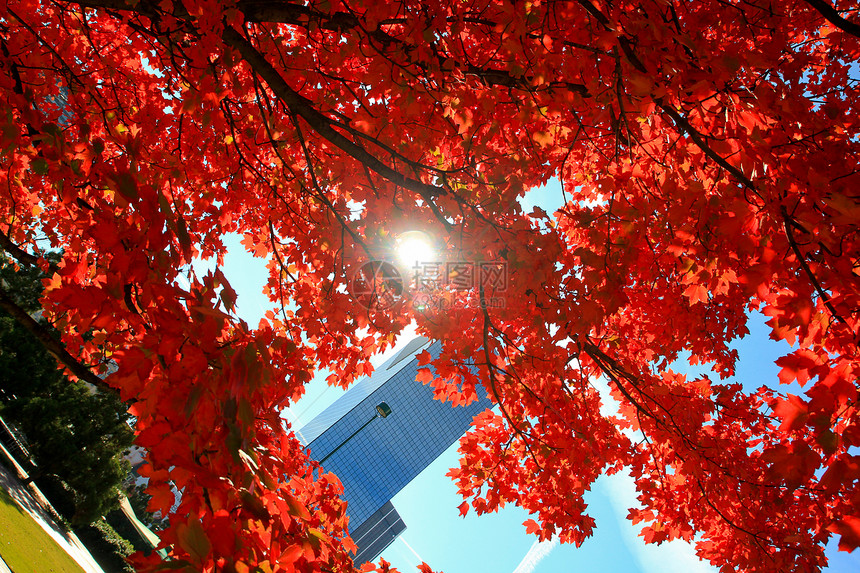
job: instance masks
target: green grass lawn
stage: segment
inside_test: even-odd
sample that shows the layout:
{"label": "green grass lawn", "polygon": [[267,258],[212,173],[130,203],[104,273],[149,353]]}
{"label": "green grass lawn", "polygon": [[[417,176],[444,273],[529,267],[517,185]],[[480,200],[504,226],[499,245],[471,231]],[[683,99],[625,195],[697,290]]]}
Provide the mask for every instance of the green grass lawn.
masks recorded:
{"label": "green grass lawn", "polygon": [[41,573],[46,572],[69,573],[83,573],[83,569],[12,499],[6,491],[0,488],[0,554],[14,573]]}

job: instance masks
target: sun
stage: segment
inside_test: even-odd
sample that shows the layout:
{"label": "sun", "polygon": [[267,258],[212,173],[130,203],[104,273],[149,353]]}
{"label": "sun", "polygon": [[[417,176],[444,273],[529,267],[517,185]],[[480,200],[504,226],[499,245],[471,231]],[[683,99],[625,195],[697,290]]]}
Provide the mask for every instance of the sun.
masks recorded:
{"label": "sun", "polygon": [[436,255],[431,239],[426,233],[419,231],[410,231],[400,235],[397,239],[396,244],[396,251],[398,258],[403,265],[414,266],[426,263],[434,262]]}

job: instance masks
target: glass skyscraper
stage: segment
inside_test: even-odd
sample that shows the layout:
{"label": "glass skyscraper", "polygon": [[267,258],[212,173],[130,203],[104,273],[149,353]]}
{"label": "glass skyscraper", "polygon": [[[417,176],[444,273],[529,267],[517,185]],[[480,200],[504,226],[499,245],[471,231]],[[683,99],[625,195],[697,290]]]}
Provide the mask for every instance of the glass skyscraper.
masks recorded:
{"label": "glass skyscraper", "polygon": [[[440,343],[418,337],[374,371],[373,375],[360,381],[328,408],[296,433],[308,448],[313,459],[324,460],[324,468],[335,473],[343,484],[351,535],[359,549],[355,561],[360,564],[379,555],[406,527],[390,501],[394,496],[453,443],[465,433],[475,415],[491,405],[485,396],[467,406],[454,407],[434,399],[432,388],[414,380],[418,368],[416,354],[426,349],[435,357],[441,348]],[[388,416],[375,419],[362,429],[377,413],[376,406],[382,402],[387,403],[393,412]]]}

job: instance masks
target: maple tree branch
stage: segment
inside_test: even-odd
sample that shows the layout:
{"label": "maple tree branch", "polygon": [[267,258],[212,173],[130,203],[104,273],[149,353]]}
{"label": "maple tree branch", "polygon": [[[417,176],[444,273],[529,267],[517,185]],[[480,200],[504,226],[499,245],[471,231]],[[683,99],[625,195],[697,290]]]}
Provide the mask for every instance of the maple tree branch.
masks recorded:
{"label": "maple tree branch", "polygon": [[505,372],[493,364],[489,348],[489,328],[492,326],[494,330],[498,330],[493,324],[485,303],[485,295],[484,284],[479,284],[479,292],[483,321],[482,335],[483,347],[483,351],[488,371],[488,379],[492,392],[501,411],[504,417],[510,425],[516,435],[520,436],[524,445],[538,468],[544,469],[538,460],[532,449],[526,434],[514,421],[506,409],[495,384],[496,376],[496,371]]}
{"label": "maple tree branch", "polygon": [[[383,149],[413,168],[445,175],[446,171],[409,160],[375,138],[333,120],[315,108],[312,102],[291,88],[272,64],[248,40],[232,27],[226,25],[222,36],[226,43],[238,51],[255,72],[263,79],[294,116],[302,117],[321,136],[377,174],[395,184],[415,192],[421,197],[441,224],[450,230],[453,226],[439,210],[433,198],[439,195],[451,195],[459,204],[465,204],[483,220],[492,223],[475,206],[468,203],[447,185],[433,185],[408,177],[394,167],[389,166],[357,142],[346,137],[338,129],[345,131],[355,138],[367,140]],[[328,15],[312,11],[305,7],[287,3],[240,2],[238,8],[246,15],[246,21],[290,23],[307,27],[311,21],[323,28],[339,31],[350,28],[363,29],[357,17],[344,13]],[[469,64],[464,72],[480,77],[489,85],[500,85],[529,92],[534,92],[527,77],[515,77],[505,70],[485,69]],[[79,5],[94,8],[108,8],[155,16],[160,14],[160,8],[141,2],[133,5],[125,0],[83,0]],[[550,87],[562,86],[585,97],[591,96],[585,86],[577,83],[557,81],[551,82]],[[388,45],[401,42],[378,29],[373,32],[366,32],[371,37]],[[188,20],[194,19],[180,5],[172,16]],[[442,55],[435,54],[441,65],[450,60]],[[409,61],[422,68],[421,62]]]}
{"label": "maple tree branch", "polygon": [[[314,27],[335,32],[344,32],[350,30],[359,30],[370,39],[380,42],[384,46],[398,45],[403,48],[405,53],[415,51],[413,47],[383,31],[380,27],[387,24],[402,23],[402,19],[395,19],[379,22],[375,30],[366,30],[357,16],[343,11],[327,14],[302,5],[287,2],[250,0],[237,2],[236,7],[245,17],[245,22],[264,24],[287,24],[309,29]],[[495,85],[532,92],[536,90],[530,84],[531,77],[518,77],[503,69],[485,68],[468,63],[460,69],[464,73],[478,77],[488,85]],[[141,2],[134,3],[126,0],[79,0],[77,4],[90,8],[99,8],[126,11],[152,16],[161,13],[156,4]],[[587,97],[591,97],[585,85],[567,81],[556,81],[549,83],[548,88],[563,87]],[[604,51],[573,42],[564,42],[568,46],[607,55]],[[193,18],[180,6],[174,5],[174,17],[185,19]],[[434,58],[441,67],[449,63],[457,65],[456,61],[437,53]],[[471,21],[492,27],[498,22],[486,21]],[[421,63],[409,57],[409,63],[421,67]],[[531,35],[532,39],[539,40],[541,36]]]}
{"label": "maple tree branch", "polygon": [[[413,47],[384,32],[380,27],[387,24],[404,23],[405,19],[396,19],[379,22],[375,30],[365,30],[358,16],[345,12],[337,12],[333,14],[326,14],[307,7],[286,2],[273,2],[253,0],[239,1],[237,7],[245,16],[247,21],[259,23],[284,23],[309,28],[312,23],[322,29],[340,32],[359,29],[369,38],[379,42],[386,46],[397,45],[402,47],[407,54],[414,51]],[[530,77],[518,77],[511,75],[509,71],[503,69],[483,68],[467,62],[462,72],[481,78],[487,85],[496,85],[528,91],[534,91],[529,83]],[[590,95],[584,85],[571,82],[554,82],[550,85],[559,85],[586,96]],[[457,64],[452,60],[434,51],[436,62],[442,67],[447,63]],[[472,22],[492,27],[497,26],[497,22],[486,20],[478,22]],[[577,48],[590,48],[571,42],[565,44]],[[420,62],[409,58],[411,64],[421,66]],[[541,39],[537,35],[532,38]]]}
{"label": "maple tree branch", "polygon": [[739,169],[731,164],[718,153],[713,150],[705,140],[703,135],[694,128],[685,117],[682,116],[679,112],[663,102],[660,98],[654,100],[662,110],[673,119],[676,123],[710,159],[714,161],[721,167],[734,176],[738,181],[757,195],[761,197],[756,187],[750,179]]}
{"label": "maple tree branch", "polygon": [[[65,366],[77,377],[95,386],[102,392],[115,393],[114,389],[109,386],[87,367],[79,362],[66,351],[62,344],[53,337],[48,329],[30,316],[27,312],[17,305],[9,293],[0,286],[0,307],[4,310],[33,335],[58,362]],[[0,229],[0,246],[9,254],[18,261],[27,265],[38,266],[40,258],[25,251],[16,245],[4,232]],[[50,269],[56,269],[55,263],[50,263]]]}
{"label": "maple tree branch", "polygon": [[824,304],[834,318],[845,326],[849,326],[847,322],[836,310],[832,304],[829,296],[823,288],[809,266],[795,239],[790,222],[790,218],[784,206],[780,208],[783,218],[783,224],[789,244],[803,270],[807,276]]}
{"label": "maple tree branch", "polygon": [[148,15],[153,15],[157,13],[155,9],[143,2],[137,2],[133,3],[125,0],[79,0],[74,3],[86,8],[113,10],[128,11]]}
{"label": "maple tree branch", "polygon": [[[754,183],[738,168],[731,164],[705,141],[705,137],[691,125],[689,121],[675,109],[658,97],[653,100],[692,140],[707,156],[732,175],[738,182],[761,198],[762,197]],[[788,241],[802,268],[826,307],[835,319],[847,326],[847,322],[834,308],[828,296],[809,267],[793,235],[788,215],[784,207],[781,207],[784,228]],[[842,18],[834,8],[824,0],[805,0],[809,4],[817,9],[833,24],[851,34],[860,37],[860,26]],[[619,42],[626,57],[637,70],[646,74],[647,69],[636,54],[629,39],[621,35]],[[596,10],[587,0],[580,0],[581,4]],[[608,26],[608,22],[600,21]]]}
{"label": "maple tree branch", "polygon": [[624,370],[617,366],[612,364],[613,361],[595,345],[587,340],[584,344],[580,344],[580,348],[598,365],[602,371],[608,375],[618,389],[630,402],[635,407],[637,411],[645,414],[654,420],[659,425],[665,424],[654,412],[647,408],[632,396],[625,386],[621,382],[619,375],[627,379],[634,387],[638,386],[631,380],[632,376]]}
{"label": "maple tree branch", "polygon": [[223,36],[225,43],[237,50],[256,73],[262,77],[277,96],[288,108],[292,113],[302,118],[318,133],[334,145],[381,176],[395,184],[415,192],[426,201],[431,202],[434,196],[447,194],[443,188],[409,178],[383,162],[364,148],[346,137],[334,128],[335,122],[314,108],[311,102],[292,89],[276,69],[248,40],[232,27],[226,27]]}
{"label": "maple tree branch", "polygon": [[577,0],[578,3],[602,25],[605,29],[611,29],[610,22],[607,16],[602,13],[595,5],[588,0]]}
{"label": "maple tree branch", "polygon": [[[427,203],[437,217],[447,228],[451,224],[438,211],[432,197],[448,194],[444,187],[432,185],[409,177],[389,166],[356,142],[351,140],[334,128],[338,126],[355,136],[370,140],[384,149],[388,147],[364,134],[360,134],[348,126],[342,126],[315,108],[312,103],[290,87],[277,70],[247,39],[232,27],[226,25],[222,36],[225,43],[238,51],[255,72],[266,82],[276,95],[295,116],[302,117],[314,130],[331,143],[379,175],[395,184],[415,192]],[[312,15],[309,9],[288,3],[275,4],[240,3],[239,10],[248,9],[247,21],[263,21],[261,14],[268,14],[266,21],[307,26],[311,20],[302,20],[298,15]],[[158,8],[143,2],[133,4],[124,0],[84,0],[76,3],[84,7],[123,10],[155,17],[160,13]],[[349,27],[358,27],[360,22],[353,16],[343,12],[327,18],[329,22],[338,19],[349,22]],[[179,6],[175,17],[185,19],[193,18]],[[337,24],[325,29],[341,30],[345,24]],[[314,21],[319,23],[324,15],[316,13]],[[428,166],[420,166],[431,171],[440,171]],[[520,83],[525,81],[510,77]],[[415,167],[414,162],[406,161]]]}
{"label": "maple tree branch", "polygon": [[[663,103],[658,97],[655,101],[663,111],[673,119],[676,123],[707,156],[732,175],[739,182],[758,196],[763,199],[754,183],[736,167],[732,165],[723,157],[709,146],[703,136],[691,125],[687,119],[671,107]],[[835,319],[847,326],[847,322],[834,308],[828,296],[809,267],[793,235],[788,215],[784,207],[781,207],[784,228],[787,239],[802,268],[826,307]],[[635,55],[630,52],[627,57]],[[806,0],[814,2],[818,0]]]}
{"label": "maple tree branch", "polygon": [[848,20],[842,17],[840,13],[830,4],[825,0],[804,0],[816,10],[829,22],[843,31],[856,37],[860,38],[860,24]]}
{"label": "maple tree branch", "polygon": [[349,234],[356,243],[362,247],[369,257],[371,256],[370,250],[365,244],[361,237],[353,230],[342,214],[338,212],[336,208],[325,194],[322,189],[317,179],[315,172],[313,159],[308,148],[297,117],[292,114],[291,119],[294,125],[299,142],[303,152],[312,184],[317,193],[311,193],[324,204],[334,216],[343,229]]}
{"label": "maple tree branch", "polygon": [[276,237],[276,233],[271,218],[268,221],[268,226],[273,253],[280,268],[280,271],[278,275],[278,294],[282,315],[286,324],[288,319],[284,302],[285,297],[283,291],[283,274],[285,274],[294,282],[297,280],[290,272],[288,268],[284,263],[281,257],[278,247],[279,242]]}
{"label": "maple tree branch", "polygon": [[[583,344],[578,342],[578,347],[594,360],[600,368],[615,384],[619,391],[634,405],[637,417],[640,421],[643,413],[654,420],[656,424],[675,434],[703,459],[712,464],[726,476],[756,487],[782,489],[787,489],[783,485],[750,480],[734,474],[730,469],[707,454],[705,447],[694,440],[678,426],[671,411],[653,397],[645,393],[639,386],[639,382],[636,377],[625,369],[589,340]],[[664,411],[670,422],[665,421],[639,403],[621,383],[621,377],[626,380],[645,398],[655,403],[660,409]],[[812,491],[823,491],[810,486],[800,486],[797,488]],[[645,438],[646,442],[651,443],[640,423],[640,430]],[[674,452],[680,459],[684,459],[678,451]]]}
{"label": "maple tree branch", "polygon": [[64,366],[76,377],[94,386],[104,393],[115,393],[116,391],[107,384],[87,367],[74,358],[64,347],[61,342],[54,338],[46,327],[38,322],[19,306],[15,302],[11,296],[0,285],[0,307],[10,315],[22,326],[31,333],[58,362]]}
{"label": "maple tree branch", "polygon": [[[763,199],[754,183],[738,168],[731,164],[705,141],[705,137],[691,125],[689,121],[675,109],[658,97],[653,100],[692,140],[707,156],[728,172],[742,185]],[[793,235],[788,215],[784,207],[781,207],[784,228],[788,241],[802,268],[826,307],[835,319],[847,326],[847,322],[834,308],[828,296],[809,267]],[[847,33],[860,37],[860,26],[845,19],[829,4],[824,0],[804,0],[820,12],[826,19]],[[647,73],[647,68],[637,56],[628,37],[620,36],[619,43],[628,60],[640,72]],[[580,3],[596,15],[603,16],[603,19],[597,18],[608,28],[608,20],[587,0],[580,0]]]}
{"label": "maple tree branch", "polygon": [[[730,519],[718,508],[714,505],[706,491],[698,475],[696,478],[696,482],[704,500],[711,509],[724,521],[731,527],[751,537],[756,545],[762,549],[766,548],[762,544],[762,540],[766,543],[774,543],[774,540],[767,539],[760,535],[746,529],[738,525]],[[767,556],[767,551],[763,553]]]}
{"label": "maple tree branch", "polygon": [[83,82],[71,69],[56,50],[53,45],[43,39],[41,35],[35,30],[10,7],[7,6],[6,9],[11,16],[16,20],[53,55],[55,59],[59,62],[69,75],[70,83],[75,80],[80,86],[84,86]]}
{"label": "maple tree branch", "polygon": [[358,17],[350,13],[341,11],[329,14],[314,10],[307,6],[280,1],[258,0],[242,0],[237,3],[237,7],[245,16],[248,22],[263,23],[280,23],[306,27],[312,23],[323,29],[333,31],[342,31],[358,27],[360,23]]}
{"label": "maple tree branch", "polygon": [[38,266],[39,257],[31,254],[22,249],[11,240],[7,234],[0,230],[0,246],[8,253],[17,260],[22,263],[34,266]]}
{"label": "maple tree branch", "polygon": [[[703,135],[694,128],[687,119],[660,97],[653,97],[653,101],[681,128],[706,155],[731,174],[742,184],[760,196],[753,182],[739,169],[731,164],[707,144]],[[619,34],[618,41],[623,53],[632,66],[641,73],[648,74],[648,69],[635,52],[633,44],[629,38]],[[587,0],[578,0],[580,4],[591,14],[608,30],[612,29],[608,18],[595,6]]]}

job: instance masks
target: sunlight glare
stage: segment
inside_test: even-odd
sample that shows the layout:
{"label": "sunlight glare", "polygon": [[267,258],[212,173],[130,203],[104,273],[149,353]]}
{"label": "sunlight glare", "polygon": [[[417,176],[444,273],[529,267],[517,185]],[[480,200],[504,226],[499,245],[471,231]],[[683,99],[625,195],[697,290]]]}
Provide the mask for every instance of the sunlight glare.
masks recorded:
{"label": "sunlight glare", "polygon": [[435,251],[429,238],[425,233],[418,231],[411,231],[398,236],[396,249],[398,257],[403,264],[411,266],[426,263],[433,262],[435,255]]}

